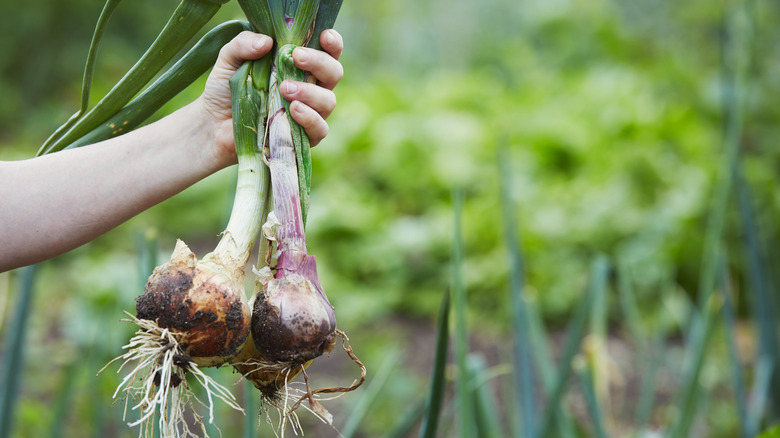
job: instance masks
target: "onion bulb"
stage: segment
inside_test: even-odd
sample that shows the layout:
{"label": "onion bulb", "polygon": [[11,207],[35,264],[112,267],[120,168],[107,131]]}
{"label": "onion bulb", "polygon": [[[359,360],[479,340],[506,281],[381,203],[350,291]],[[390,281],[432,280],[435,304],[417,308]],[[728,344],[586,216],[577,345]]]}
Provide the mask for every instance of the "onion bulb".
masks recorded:
{"label": "onion bulb", "polygon": [[[282,414],[282,431],[289,418],[295,429],[299,425],[294,412],[304,399],[309,401],[309,410],[329,424],[333,418],[315,398],[315,394],[326,392],[348,392],[358,387],[365,379],[365,369],[346,344],[346,336],[337,330],[334,309],[328,300],[318,277],[315,257],[308,254],[304,229],[305,210],[308,205],[305,171],[300,165],[303,150],[309,147],[305,140],[299,144],[294,137],[295,130],[300,128],[291,118],[278,91],[280,81],[277,69],[272,69],[270,83],[267,134],[268,147],[266,159],[270,174],[273,209],[263,227],[263,236],[268,243],[264,269],[256,270],[255,295],[252,306],[251,334],[244,351],[231,362],[235,369],[261,391],[265,403],[278,409]],[[326,388],[311,390],[305,369],[313,360],[334,348],[338,335],[345,339],[345,349],[363,371],[360,381],[347,388]],[[289,382],[299,374],[303,374],[306,386],[305,391],[300,391],[298,400],[288,404],[290,392]],[[285,58],[288,65],[292,65],[292,47],[284,46],[278,49],[276,66],[280,65],[280,59]],[[298,139],[306,138],[304,133]]]}
{"label": "onion bulb", "polygon": [[[257,144],[257,131],[251,127],[265,122],[265,97],[256,88],[247,86],[252,67],[256,66],[259,73],[270,69],[270,60],[264,58],[241,67],[230,81],[232,95],[241,97],[233,99],[234,136],[238,161],[238,178],[233,208],[227,227],[215,249],[199,260],[183,241],[178,240],[170,260],[157,268],[149,278],[142,295],[136,299],[137,315],[130,320],[140,327],[126,348],[127,352],[118,358],[124,360],[123,366],[132,361],[138,362],[119,387],[141,412],[141,418],[130,425],[142,424],[142,435],[151,436],[150,420],[158,415],[163,438],[189,436],[189,424],[183,419],[184,407],[190,404],[191,394],[185,374],[191,373],[208,394],[209,423],[213,420],[213,397],[220,398],[233,408],[243,411],[231,393],[201,371],[200,367],[220,366],[234,359],[244,348],[250,335],[251,313],[244,290],[244,270],[259,232],[268,191],[269,177]],[[193,409],[193,414],[203,433],[207,435],[201,418]]]}
{"label": "onion bulb", "polygon": [[332,350],[336,339],[336,321],[333,309],[323,291],[316,273],[316,262],[314,256],[306,256],[303,267],[295,271],[278,270],[275,277],[266,279],[254,302],[251,325],[254,342],[263,356],[272,361],[302,364]]}
{"label": "onion bulb", "polygon": [[[178,240],[170,261],[156,269],[147,282],[144,293],[136,299],[137,318],[156,322],[160,328],[180,332],[179,348],[198,366],[212,366],[224,363],[236,355],[246,342],[250,326],[250,311],[244,294],[243,275],[212,261],[199,261],[183,241]],[[210,259],[217,258],[212,252]]]}

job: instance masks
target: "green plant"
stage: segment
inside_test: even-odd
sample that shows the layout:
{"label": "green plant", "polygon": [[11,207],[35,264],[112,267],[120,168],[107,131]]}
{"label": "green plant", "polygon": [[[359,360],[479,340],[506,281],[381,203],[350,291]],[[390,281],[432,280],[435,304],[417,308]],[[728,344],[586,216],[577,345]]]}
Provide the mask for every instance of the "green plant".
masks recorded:
{"label": "green plant", "polygon": [[4,339],[5,353],[3,357],[0,379],[3,389],[0,395],[0,436],[9,436],[12,429],[13,420],[20,380],[18,377],[23,366],[24,353],[28,321],[34,295],[34,283],[37,269],[35,265],[21,269],[21,280],[19,284],[17,303],[11,328],[6,333]]}
{"label": "green plant", "polygon": [[[303,44],[319,48],[318,35],[311,41],[313,33],[333,26],[342,1],[257,1],[240,2],[254,30],[270,35],[277,42],[271,53],[259,60],[244,63],[231,80],[235,145],[239,163],[235,198],[230,219],[215,250],[200,259],[179,239],[170,261],[156,268],[136,301],[137,315],[129,320],[140,327],[119,359],[131,369],[118,388],[141,416],[130,425],[140,425],[143,435],[153,435],[157,418],[161,435],[191,434],[183,409],[195,399],[186,376],[191,375],[205,390],[209,425],[214,421],[213,397],[219,398],[235,409],[242,410],[230,392],[200,369],[230,363],[262,392],[264,399],[284,413],[281,429],[304,399],[319,418],[331,417],[313,396],[320,393],[347,392],[357,388],[365,377],[365,368],[354,355],[343,332],[336,330],[333,310],[318,279],[314,257],[307,255],[304,231],[311,183],[311,161],[308,136],[289,114],[289,103],[280,96],[279,87],[284,79],[305,80],[304,73],[292,64],[292,49]],[[232,37],[251,26],[234,20],[217,26],[142,93],[135,97],[227,0],[183,0],[145,54],[91,110],[88,106],[97,49],[108,21],[120,1],[108,0],[95,27],[82,83],[81,108],[44,143],[38,154],[46,154],[123,134],[135,128],[213,64],[217,51]],[[350,387],[310,389],[305,368],[315,358],[335,347],[337,334],[343,338],[345,351],[363,370],[362,378]],[[251,314],[244,291],[244,271],[262,225],[268,253],[256,275],[256,296]],[[287,383],[301,372],[308,388],[291,407],[281,404]],[[199,413],[192,414],[205,436],[210,428]],[[300,427],[293,416],[292,427]]]}

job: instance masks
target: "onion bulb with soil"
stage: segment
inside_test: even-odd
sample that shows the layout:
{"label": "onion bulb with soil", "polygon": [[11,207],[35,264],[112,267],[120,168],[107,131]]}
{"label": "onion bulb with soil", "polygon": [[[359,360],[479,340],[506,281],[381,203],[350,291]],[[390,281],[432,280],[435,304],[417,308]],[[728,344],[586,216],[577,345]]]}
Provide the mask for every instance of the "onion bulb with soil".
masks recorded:
{"label": "onion bulb with soil", "polygon": [[[244,271],[259,232],[268,191],[269,177],[257,145],[257,131],[250,127],[265,123],[263,94],[246,85],[252,63],[248,63],[237,72],[230,82],[232,93],[243,97],[234,101],[234,133],[238,163],[238,175],[235,199],[229,222],[216,248],[200,260],[180,239],[177,243],[170,260],[157,268],[149,278],[142,295],[136,299],[136,316],[129,320],[140,327],[126,348],[127,352],[114,360],[124,360],[121,369],[131,362],[137,362],[118,389],[142,416],[130,425],[142,424],[142,436],[153,436],[146,431],[153,431],[152,419],[158,417],[162,438],[189,436],[188,426],[183,416],[185,408],[199,402],[191,393],[186,377],[190,373],[206,393],[206,399],[202,404],[210,411],[209,422],[213,421],[213,398],[219,398],[235,409],[243,411],[228,390],[203,373],[199,368],[224,365],[234,359],[244,348],[250,335],[251,313],[244,290]],[[260,59],[253,64],[260,69],[271,62]],[[202,424],[201,417],[193,410],[196,421]]]}
{"label": "onion bulb with soil", "polygon": [[[285,73],[295,69],[292,63],[292,45],[284,45],[277,50],[276,61],[271,71],[267,128],[268,147],[265,158],[270,173],[273,209],[263,227],[263,236],[267,242],[266,267],[256,271],[256,292],[252,306],[251,337],[244,351],[232,362],[235,369],[260,390],[264,404],[280,411],[281,421],[279,428],[283,435],[288,420],[296,432],[299,427],[295,411],[305,399],[309,402],[306,408],[327,423],[332,424],[332,417],[318,400],[318,393],[345,393],[355,389],[365,380],[365,368],[348,345],[346,335],[337,330],[334,309],[328,300],[318,277],[315,257],[308,254],[304,229],[309,190],[307,173],[308,140],[300,127],[292,119],[278,89]],[[305,369],[312,361],[333,349],[339,336],[344,340],[344,350],[361,368],[361,378],[348,387],[323,388],[312,390]],[[300,374],[304,377],[304,389],[291,390],[290,381]]]}

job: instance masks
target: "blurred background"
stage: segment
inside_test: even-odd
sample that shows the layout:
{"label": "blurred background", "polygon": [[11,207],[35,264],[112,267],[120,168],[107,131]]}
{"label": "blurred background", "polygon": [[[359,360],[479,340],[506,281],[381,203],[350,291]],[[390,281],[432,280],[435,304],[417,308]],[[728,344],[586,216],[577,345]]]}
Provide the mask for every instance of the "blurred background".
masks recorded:
{"label": "blurred background", "polygon": [[[549,0],[427,1],[345,1],[335,26],[345,38],[344,78],[337,88],[338,107],[329,120],[330,134],[314,151],[313,192],[307,232],[311,254],[317,255],[321,280],[356,353],[370,369],[366,386],[326,405],[336,418],[331,429],[304,412],[300,417],[309,436],[416,436],[434,363],[437,312],[446,289],[465,299],[465,318],[453,323],[468,330],[468,357],[483,364],[477,379],[488,399],[479,436],[522,436],[526,424],[542,428],[550,411],[570,429],[549,432],[548,436],[753,436],[780,420],[780,355],[778,351],[780,198],[777,186],[780,169],[780,105],[780,3],[762,0],[678,1]],[[230,212],[235,170],[227,168],[88,244],[39,266],[28,288],[21,270],[0,274],[1,363],[8,364],[21,301],[28,296],[30,312],[22,332],[23,360],[13,376],[19,388],[4,406],[12,437],[75,436],[129,437],[138,433],[122,423],[122,403],[110,399],[120,379],[115,365],[96,378],[97,371],[118,354],[135,329],[121,319],[143,287],[151,260],[166,261],[179,237],[201,256],[213,248]],[[32,158],[42,142],[78,108],[82,70],[101,0],[0,2],[0,161]],[[92,96],[96,102],[121,77],[150,44],[179,1],[137,0],[121,4],[111,20],[99,52]],[[459,371],[452,349],[438,436],[457,436],[462,412],[455,388]],[[335,353],[311,367],[315,385],[348,384],[360,373],[343,354]],[[248,432],[242,415],[220,405],[217,419],[224,436],[273,436],[264,418]],[[203,89],[202,79],[167,104],[155,119],[195,99]],[[242,15],[235,1],[227,3],[207,27]],[[577,326],[576,310],[583,301],[589,306],[587,322]],[[226,369],[210,373],[230,386],[236,376]],[[231,386],[240,399],[252,400],[243,384]],[[532,408],[521,402],[522,393],[534,400]],[[532,384],[520,384],[526,371]]]}

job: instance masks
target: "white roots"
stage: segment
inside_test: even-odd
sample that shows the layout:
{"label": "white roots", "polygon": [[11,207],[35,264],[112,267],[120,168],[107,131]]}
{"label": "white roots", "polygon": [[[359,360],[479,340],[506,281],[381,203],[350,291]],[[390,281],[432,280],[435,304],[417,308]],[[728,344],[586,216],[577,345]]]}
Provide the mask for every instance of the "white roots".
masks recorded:
{"label": "white roots", "polygon": [[[123,347],[127,352],[108,363],[101,372],[115,361],[123,360],[117,374],[130,364],[134,365],[119,385],[113,396],[124,399],[125,407],[123,421],[127,421],[128,410],[138,412],[139,417],[127,424],[132,427],[139,426],[139,438],[153,438],[158,425],[161,438],[197,437],[198,428],[203,437],[208,437],[205,418],[192,409],[197,405],[208,410],[207,423],[214,424],[214,398],[220,399],[233,409],[244,412],[228,389],[221,385],[205,374],[180,347],[181,333],[161,328],[153,321],[139,319],[126,312],[130,319],[122,320],[136,324],[139,328],[128,344]],[[269,383],[278,384],[279,391],[273,396],[263,396],[263,411],[277,438],[283,438],[288,425],[295,435],[304,435],[296,410],[302,408],[308,411],[325,423],[332,426],[333,418],[321,403],[354,390],[365,381],[366,369],[353,352],[344,333],[337,330],[337,334],[342,338],[344,351],[361,369],[361,376],[348,387],[310,388],[305,366],[253,360],[232,364],[242,368],[242,377],[255,381],[262,375],[276,376]],[[199,399],[193,392],[187,380],[187,373],[205,390],[206,401]],[[289,382],[298,374],[303,374],[303,382]],[[278,412],[278,422],[271,419],[271,411]],[[194,431],[190,429],[193,424],[197,425]]]}
{"label": "white roots", "polygon": [[[235,364],[249,370],[243,373],[243,377],[253,381],[253,374],[263,374],[270,373],[277,376],[275,380],[268,383],[284,382],[275,397],[262,397],[263,409],[267,422],[272,428],[277,438],[283,438],[288,424],[295,435],[304,435],[296,410],[301,407],[308,411],[324,423],[333,427],[333,416],[320,402],[336,399],[356,389],[366,380],[366,368],[354,354],[348,342],[348,337],[341,330],[336,330],[336,334],[342,338],[342,345],[347,355],[361,368],[361,377],[353,382],[350,387],[331,387],[312,390],[306,370],[306,365],[295,365],[271,362],[263,360],[251,360]],[[276,428],[270,414],[270,410],[275,410],[279,417]],[[303,375],[303,382],[290,382],[299,373]]]}
{"label": "white roots", "polygon": [[[304,384],[297,382],[291,382],[284,384],[275,397],[262,396],[261,417],[263,413],[266,421],[277,438],[284,438],[288,423],[294,435],[305,435],[297,413],[297,408],[302,407],[313,414],[323,422],[332,426],[333,417],[319,402],[319,400],[329,400],[337,397],[321,399],[319,395],[312,394],[307,382],[304,388],[296,387]],[[252,360],[234,365],[243,365],[251,368],[243,377],[250,376],[254,373],[271,371],[276,373],[287,382],[297,374],[298,366],[292,367],[273,363]],[[312,406],[300,405],[301,400],[311,398]],[[278,416],[277,420],[272,419],[271,414],[274,410]],[[304,367],[300,365],[300,372],[305,373]],[[300,400],[294,404],[291,400]]]}
{"label": "white roots", "polygon": [[[126,312],[131,319],[122,320],[134,323],[140,327],[128,344],[123,347],[127,352],[108,363],[122,359],[124,363],[119,367],[118,374],[127,364],[138,361],[136,365],[124,378],[113,395],[115,399],[120,392],[124,392],[125,406],[125,422],[127,414],[128,406],[132,403],[131,411],[138,410],[141,417],[127,424],[132,427],[140,425],[139,438],[154,437],[154,420],[159,415],[159,429],[161,438],[198,437],[191,429],[185,415],[186,407],[192,407],[195,403],[208,409],[208,423],[214,423],[214,398],[220,399],[232,408],[244,412],[228,389],[221,385],[205,374],[182,350],[179,345],[181,334],[160,327],[153,321],[139,319]],[[208,399],[205,403],[196,397],[186,378],[188,371],[205,391]],[[208,437],[203,417],[190,408],[195,422],[199,427],[204,437]]]}

